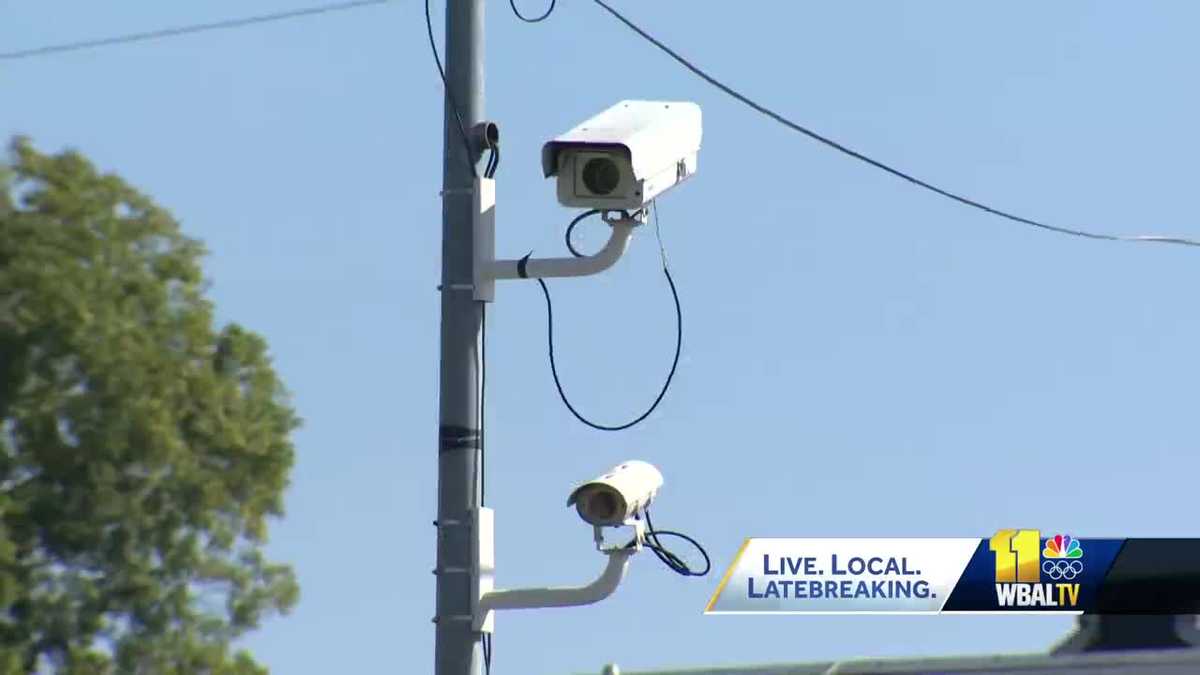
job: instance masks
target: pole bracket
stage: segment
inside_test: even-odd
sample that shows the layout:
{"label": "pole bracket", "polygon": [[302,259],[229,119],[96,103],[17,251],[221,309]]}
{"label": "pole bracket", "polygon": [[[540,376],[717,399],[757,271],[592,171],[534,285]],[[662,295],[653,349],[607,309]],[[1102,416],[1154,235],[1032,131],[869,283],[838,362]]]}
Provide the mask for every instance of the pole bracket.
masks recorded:
{"label": "pole bracket", "polygon": [[598,550],[607,557],[606,566],[598,578],[585,585],[566,587],[542,587],[495,590],[494,585],[495,562],[494,555],[494,511],[482,507],[476,510],[476,535],[473,539],[475,572],[472,576],[472,628],[479,633],[492,633],[494,629],[494,615],[497,610],[582,606],[596,603],[612,595],[625,576],[630,558],[641,550],[645,532],[639,521],[627,522],[635,527],[635,538],[631,545],[605,547],[598,527],[595,537]]}
{"label": "pole bracket", "polygon": [[635,227],[646,221],[645,209],[632,215],[622,211],[605,212],[601,217],[613,228],[609,240],[601,250],[590,256],[574,257],[532,258],[528,255],[518,260],[496,260],[495,255],[495,221],[496,189],[494,178],[479,177],[475,179],[473,215],[474,254],[473,263],[473,293],[475,301],[494,302],[496,279],[515,279],[588,276],[602,272],[613,266],[625,252]]}

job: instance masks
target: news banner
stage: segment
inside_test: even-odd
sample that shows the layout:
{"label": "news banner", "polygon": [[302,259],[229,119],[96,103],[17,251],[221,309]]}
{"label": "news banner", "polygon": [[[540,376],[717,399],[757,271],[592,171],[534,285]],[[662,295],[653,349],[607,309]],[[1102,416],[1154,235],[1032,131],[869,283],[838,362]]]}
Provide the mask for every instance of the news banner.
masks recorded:
{"label": "news banner", "polygon": [[1042,613],[1079,614],[1200,614],[1200,539],[1082,538],[1030,529],[1004,529],[989,538],[817,538],[803,539],[747,538],[718,585],[706,609],[706,614],[855,614]]}

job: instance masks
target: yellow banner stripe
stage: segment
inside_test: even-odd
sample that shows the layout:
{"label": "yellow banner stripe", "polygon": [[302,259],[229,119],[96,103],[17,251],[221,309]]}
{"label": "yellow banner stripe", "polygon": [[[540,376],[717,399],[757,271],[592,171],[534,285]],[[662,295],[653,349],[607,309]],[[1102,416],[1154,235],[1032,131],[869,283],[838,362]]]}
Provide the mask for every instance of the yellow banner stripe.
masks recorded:
{"label": "yellow banner stripe", "polygon": [[709,613],[728,582],[750,542],[751,538],[746,538],[736,554],[731,564],[722,578],[705,609],[705,613]]}

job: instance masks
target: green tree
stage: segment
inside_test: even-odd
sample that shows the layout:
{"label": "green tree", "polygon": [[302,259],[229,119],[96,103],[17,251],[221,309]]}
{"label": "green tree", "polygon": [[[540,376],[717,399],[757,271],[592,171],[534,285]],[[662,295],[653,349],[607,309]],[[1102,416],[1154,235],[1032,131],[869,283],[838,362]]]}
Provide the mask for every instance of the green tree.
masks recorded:
{"label": "green tree", "polygon": [[116,176],[102,174],[76,152],[43,155],[19,137],[0,171],[0,672],[127,673],[170,675],[265,673],[265,669],[232,644],[269,614],[289,610],[299,593],[291,569],[263,558],[267,519],[282,514],[282,499],[293,459],[290,434],[298,423],[260,337],[234,324],[215,329],[199,263],[203,246],[184,236],[170,215]]}

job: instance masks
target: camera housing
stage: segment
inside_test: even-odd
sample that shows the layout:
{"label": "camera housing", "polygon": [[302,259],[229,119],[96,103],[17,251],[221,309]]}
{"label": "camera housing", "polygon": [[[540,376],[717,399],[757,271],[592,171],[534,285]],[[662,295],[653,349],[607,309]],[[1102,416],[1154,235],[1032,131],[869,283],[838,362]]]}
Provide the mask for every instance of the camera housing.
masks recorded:
{"label": "camera housing", "polygon": [[586,482],[575,489],[568,498],[567,505],[575,505],[578,513],[584,521],[594,526],[620,526],[650,504],[663,484],[662,474],[656,467],[644,461],[629,460],[615,467],[596,479]]}
{"label": "camera housing", "polygon": [[542,153],[544,177],[557,176],[557,198],[563,206],[607,210],[635,211],[642,208],[659,195],[687,179],[696,171],[702,133],[701,111],[698,105],[690,102],[625,100],[620,102],[545,144]]}

